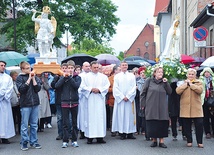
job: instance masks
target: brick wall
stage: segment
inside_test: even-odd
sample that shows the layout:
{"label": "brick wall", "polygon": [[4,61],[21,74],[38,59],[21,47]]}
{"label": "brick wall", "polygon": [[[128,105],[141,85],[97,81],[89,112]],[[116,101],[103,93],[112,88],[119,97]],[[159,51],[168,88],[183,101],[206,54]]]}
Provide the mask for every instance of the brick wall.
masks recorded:
{"label": "brick wall", "polygon": [[[132,56],[139,56],[144,57],[149,54],[149,58],[150,60],[154,60],[156,56],[155,53],[154,35],[154,29],[153,25],[147,24],[146,25],[144,28],[135,40],[130,47],[125,53],[125,57]],[[146,44],[147,41],[149,43],[147,47]]]}

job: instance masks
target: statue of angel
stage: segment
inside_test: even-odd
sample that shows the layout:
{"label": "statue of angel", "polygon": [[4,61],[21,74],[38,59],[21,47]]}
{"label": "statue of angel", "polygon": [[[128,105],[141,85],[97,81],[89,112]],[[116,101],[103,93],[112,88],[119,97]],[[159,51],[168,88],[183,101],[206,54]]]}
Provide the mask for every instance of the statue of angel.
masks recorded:
{"label": "statue of angel", "polygon": [[[32,20],[33,21],[35,22],[35,32],[37,35],[38,48],[40,55],[40,57],[51,57],[51,51],[53,52],[52,46],[56,31],[57,23],[56,19],[52,16],[50,21],[48,18],[48,14],[52,13],[51,12],[50,8],[48,6],[44,6],[42,12],[39,12],[35,10],[32,10],[33,13]],[[36,19],[35,17],[36,13],[42,13]]]}

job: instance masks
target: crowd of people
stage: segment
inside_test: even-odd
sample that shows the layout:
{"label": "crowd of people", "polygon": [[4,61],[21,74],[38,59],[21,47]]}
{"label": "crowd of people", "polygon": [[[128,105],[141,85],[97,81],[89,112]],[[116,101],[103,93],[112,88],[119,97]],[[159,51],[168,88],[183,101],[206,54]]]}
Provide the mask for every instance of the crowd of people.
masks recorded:
{"label": "crowd of people", "polygon": [[36,74],[30,70],[32,70],[29,63],[24,61],[20,63],[21,74],[11,70],[10,75],[5,73],[6,62],[0,59],[0,138],[2,143],[9,144],[9,138],[15,136],[16,132],[20,133],[21,150],[28,150],[29,146],[39,149],[43,148],[38,141],[37,132],[43,132],[45,127],[52,128],[51,121],[52,115],[56,115],[57,119],[57,135],[56,140],[62,140],[62,148],[68,147],[70,139],[72,147],[79,147],[78,142],[78,134],[80,133],[79,139],[87,139],[87,144],[92,144],[95,138],[97,143],[106,144],[105,137],[108,130],[110,131],[112,137],[119,136],[121,140],[130,139],[136,139],[135,134],[144,134],[147,141],[152,140],[150,147],[156,147],[167,148],[163,138],[168,137],[170,126],[172,131],[173,141],[177,141],[177,129],[181,127],[183,139],[187,141],[187,147],[191,147],[193,142],[192,133],[192,124],[195,128],[197,146],[203,149],[203,132],[205,131],[206,138],[211,138],[214,131],[214,117],[210,111],[210,107],[206,103],[213,89],[214,80],[213,78],[214,74],[208,66],[201,72],[200,77],[196,77],[196,70],[191,68],[187,70],[187,80],[169,83],[164,76],[164,70],[161,66],[154,69],[152,77],[145,77],[146,67],[135,68],[129,72],[127,62],[123,61],[119,66],[115,65],[110,73],[106,74],[102,71],[102,67],[98,62],[94,61],[90,63],[84,62],[82,66],[77,65],[71,60],[61,65],[62,75],[54,75],[50,73]]}

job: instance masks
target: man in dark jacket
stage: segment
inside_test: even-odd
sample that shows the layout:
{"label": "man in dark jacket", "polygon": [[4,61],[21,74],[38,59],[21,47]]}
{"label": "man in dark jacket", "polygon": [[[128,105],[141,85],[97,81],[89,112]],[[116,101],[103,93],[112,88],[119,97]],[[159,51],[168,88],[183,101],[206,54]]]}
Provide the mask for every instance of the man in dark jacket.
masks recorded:
{"label": "man in dark jacket", "polygon": [[[56,140],[61,140],[63,137],[62,121],[62,115],[61,100],[62,87],[56,88],[55,85],[58,81],[60,78],[60,76],[59,75],[55,75],[55,76],[52,82],[51,81],[51,86],[54,90],[55,88],[55,101],[56,109],[57,121],[58,133],[58,137],[57,135]],[[68,67],[67,63],[63,63],[61,66],[61,70],[65,73],[67,69],[67,65]]]}
{"label": "man in dark jacket", "polygon": [[[28,150],[28,145],[27,147],[28,142],[30,142],[30,146],[34,148],[41,149],[41,145],[39,144],[38,143],[37,133],[38,125],[38,107],[40,103],[39,102],[38,92],[40,91],[41,87],[41,83],[38,77],[37,78],[33,72],[31,72],[30,64],[24,61],[20,63],[20,68],[22,72],[18,77],[17,76],[16,83],[17,87],[20,94],[20,100],[21,122],[21,148],[23,151]],[[28,127],[30,124],[30,135],[28,135]]]}
{"label": "man in dark jacket", "polygon": [[71,113],[72,119],[72,129],[73,127],[72,134],[72,141],[71,145],[74,147],[78,147],[77,140],[78,131],[77,124],[78,104],[79,98],[78,91],[79,85],[80,87],[81,80],[80,76],[76,75],[75,75],[74,71],[75,67],[75,63],[73,61],[69,61],[68,63],[68,67],[66,72],[58,81],[55,85],[55,87],[56,89],[62,87],[61,102],[62,111],[63,125],[63,141],[62,148],[64,148],[68,147],[69,137],[69,113]]}

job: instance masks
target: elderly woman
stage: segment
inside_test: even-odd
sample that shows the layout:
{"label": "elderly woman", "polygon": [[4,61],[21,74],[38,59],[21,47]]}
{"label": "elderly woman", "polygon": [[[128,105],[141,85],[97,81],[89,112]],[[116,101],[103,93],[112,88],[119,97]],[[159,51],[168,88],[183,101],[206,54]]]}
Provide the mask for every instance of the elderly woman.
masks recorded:
{"label": "elderly woman", "polygon": [[[207,102],[207,100],[211,93],[211,90],[213,90],[214,82],[214,74],[210,67],[205,67],[201,73],[200,74],[200,80],[202,81],[203,85],[203,92],[201,96],[203,107],[204,118],[203,119],[203,124],[207,140],[211,138],[211,135],[214,134],[214,115],[211,114],[209,109],[210,107],[206,104]],[[212,129],[211,131],[210,125],[211,124]],[[212,134],[211,133],[212,130]]]}
{"label": "elderly woman", "polygon": [[203,112],[201,99],[201,95],[203,91],[202,81],[196,79],[196,70],[191,68],[189,68],[187,72],[187,79],[184,81],[185,82],[176,88],[176,92],[180,95],[181,95],[180,102],[180,116],[183,120],[183,129],[185,133],[187,140],[187,146],[190,147],[192,146],[192,140],[193,142],[192,135],[192,131],[191,127],[192,125],[192,121],[194,122],[196,133],[196,140],[199,148],[203,148],[202,138],[203,136]]}
{"label": "elderly woman", "polygon": [[145,107],[146,130],[148,137],[154,138],[153,139],[153,143],[149,146],[152,147],[156,147],[157,145],[157,138],[159,138],[159,147],[166,148],[168,147],[164,144],[164,137],[168,137],[169,118],[168,109],[167,98],[167,94],[171,94],[172,90],[166,78],[163,78],[163,76],[164,72],[162,67],[158,67],[156,68],[155,68],[153,73],[153,77],[146,79],[145,84],[144,82],[143,88],[141,94],[141,101],[142,107]]}

